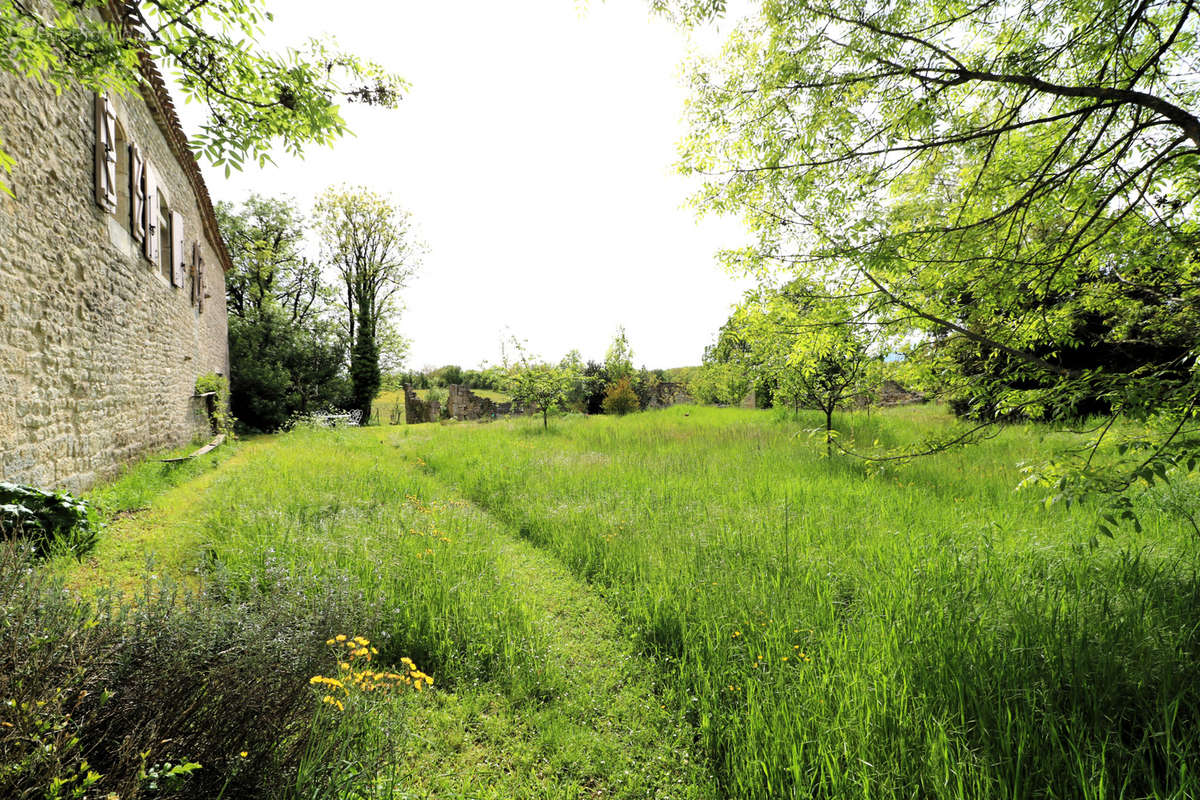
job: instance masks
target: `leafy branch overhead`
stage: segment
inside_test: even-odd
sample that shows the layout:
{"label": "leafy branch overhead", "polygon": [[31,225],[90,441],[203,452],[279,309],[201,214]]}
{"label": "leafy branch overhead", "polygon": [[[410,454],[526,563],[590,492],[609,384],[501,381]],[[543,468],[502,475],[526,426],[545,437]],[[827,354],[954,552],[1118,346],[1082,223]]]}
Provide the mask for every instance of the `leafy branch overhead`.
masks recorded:
{"label": "leafy branch overhead", "polygon": [[[853,300],[873,313],[837,322],[869,326],[887,334],[893,350],[928,363],[961,414],[981,421],[1010,419],[1069,420],[1098,416],[1092,447],[1031,470],[1051,483],[1120,492],[1140,482],[1148,467],[1185,468],[1199,422],[1200,230],[1200,89],[1193,78],[1200,14],[1192,2],[933,1],[764,0],[731,36],[721,56],[692,65],[691,134],[683,145],[683,168],[708,180],[695,200],[705,210],[741,214],[755,235],[753,246],[725,255],[731,265],[754,275],[803,278],[812,298]],[[1144,421],[1146,464],[1129,462],[1110,445],[1120,417]],[[685,19],[720,10],[720,3],[681,0],[670,6]]]}
{"label": "leafy branch overhead", "polygon": [[309,144],[327,145],[348,132],[339,104],[350,102],[394,108],[401,98],[406,83],[377,63],[341,51],[331,42],[312,39],[303,46],[272,53],[259,47],[264,25],[272,20],[263,0],[128,0],[116,3],[105,0],[14,0],[0,5],[0,69],[47,83],[60,92],[73,87],[125,93],[136,91],[141,79],[140,62],[146,57],[174,76],[186,102],[197,102],[206,108],[208,117],[191,139],[192,148],[215,165],[239,169],[247,160],[265,164],[276,147],[299,156]]}

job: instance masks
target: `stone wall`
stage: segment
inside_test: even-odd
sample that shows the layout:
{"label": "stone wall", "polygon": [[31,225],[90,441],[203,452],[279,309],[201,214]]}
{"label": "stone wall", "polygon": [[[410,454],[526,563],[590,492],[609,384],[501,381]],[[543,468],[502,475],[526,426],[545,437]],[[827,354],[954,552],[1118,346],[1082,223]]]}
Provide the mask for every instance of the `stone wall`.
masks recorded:
{"label": "stone wall", "polygon": [[404,384],[405,410],[405,420],[407,424],[415,424],[440,421],[441,417],[440,404],[436,401],[424,401],[417,396],[411,384]]}
{"label": "stone wall", "polygon": [[472,420],[493,418],[523,412],[519,407],[514,410],[514,404],[510,402],[499,403],[487,398],[476,395],[465,385],[449,385],[448,391],[446,416],[459,420]]}
{"label": "stone wall", "polygon": [[144,257],[130,234],[127,205],[117,214],[106,213],[95,201],[94,151],[96,130],[94,94],[71,90],[57,96],[51,89],[8,74],[0,75],[0,137],[17,164],[6,180],[16,197],[0,196],[0,479],[80,490],[119,471],[121,465],[150,451],[181,444],[208,432],[193,406],[194,383],[198,375],[213,372],[228,374],[224,276],[216,247],[204,231],[200,201],[160,127],[163,110],[137,95],[111,98],[126,139],[137,143],[155,167],[171,209],[183,214],[185,252],[198,242],[206,267],[202,310],[193,303],[190,274],[178,288]]}
{"label": "stone wall", "polygon": [[686,384],[666,381],[659,381],[650,388],[650,397],[645,407],[649,409],[664,408],[679,404],[694,404],[695,400],[688,391]]}

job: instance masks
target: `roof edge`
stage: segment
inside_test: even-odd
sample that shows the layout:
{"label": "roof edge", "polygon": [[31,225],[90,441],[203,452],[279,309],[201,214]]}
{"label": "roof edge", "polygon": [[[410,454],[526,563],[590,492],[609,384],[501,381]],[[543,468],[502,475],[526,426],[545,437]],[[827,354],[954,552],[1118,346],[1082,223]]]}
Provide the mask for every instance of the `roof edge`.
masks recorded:
{"label": "roof edge", "polygon": [[[154,119],[191,186],[195,195],[205,237],[214,251],[225,273],[231,272],[233,266],[231,257],[219,230],[212,201],[195,156],[191,149],[162,74],[145,49],[139,49],[139,70],[142,76],[141,93],[149,108]],[[133,34],[129,4],[123,0],[107,0],[107,5],[101,7],[102,12],[129,34]]]}

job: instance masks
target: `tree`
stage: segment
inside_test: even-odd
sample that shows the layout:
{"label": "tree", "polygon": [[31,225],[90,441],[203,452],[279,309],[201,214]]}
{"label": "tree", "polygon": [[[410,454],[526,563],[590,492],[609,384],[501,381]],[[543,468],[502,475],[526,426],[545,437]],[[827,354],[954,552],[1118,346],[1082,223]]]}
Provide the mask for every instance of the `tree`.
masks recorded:
{"label": "tree", "polygon": [[292,198],[268,198],[252,193],[239,211],[232,203],[220,201],[215,209],[222,235],[234,263],[234,269],[226,278],[227,309],[231,316],[243,319],[253,318],[271,304],[279,306],[290,323],[303,327],[319,314],[324,305],[320,267],[304,257],[302,252],[307,224]]}
{"label": "tree", "polygon": [[340,407],[347,402],[344,362],[345,346],[328,314],[327,296],[316,265],[302,257],[301,249],[306,230],[305,221],[293,201],[252,195],[240,209],[229,203],[219,203],[216,209],[219,226],[230,252],[233,269],[226,277],[231,369],[230,384],[232,413],[244,424],[256,430],[278,430],[292,415],[331,406]]}
{"label": "tree", "polygon": [[634,391],[629,377],[623,377],[608,386],[602,405],[605,414],[622,415],[639,410],[640,406],[638,397]]}
{"label": "tree", "polygon": [[516,358],[510,362],[506,351],[504,362],[504,389],[512,398],[514,405],[529,406],[542,413],[544,430],[548,428],[548,414],[551,409],[565,407],[572,390],[579,385],[582,379],[581,365],[576,357],[568,357],[555,364],[530,358],[520,343],[513,339],[511,344],[516,353]]}
{"label": "tree", "polygon": [[630,377],[634,374],[633,353],[623,326],[618,326],[611,343],[606,352],[604,366],[608,381],[614,383],[624,378]]}
{"label": "tree", "polygon": [[749,294],[730,319],[725,329],[738,343],[730,348],[749,372],[755,375],[759,385],[767,387],[776,400],[798,407],[815,408],[824,413],[826,455],[831,457],[834,440],[833,416],[836,410],[864,394],[873,358],[871,341],[865,327],[851,323],[859,309],[851,300],[813,299],[814,288],[795,280],[778,289],[763,287]]}
{"label": "tree", "polygon": [[364,425],[370,419],[372,402],[380,386],[380,343],[388,341],[380,335],[389,332],[389,322],[398,311],[397,293],[406,285],[418,266],[423,250],[413,235],[409,214],[398,207],[388,198],[361,187],[331,187],[317,201],[314,212],[322,239],[323,259],[335,270],[341,284],[339,301],[347,337],[352,343],[350,367],[355,407],[362,411]]}
{"label": "tree", "polygon": [[[878,5],[852,0],[767,2],[758,18],[740,27],[719,62],[700,63],[693,72],[693,132],[683,147],[686,169],[710,176],[699,202],[716,212],[740,211],[757,235],[754,247],[728,255],[730,262],[758,275],[781,270],[805,276],[813,299],[859,299],[873,310],[852,320],[865,327],[885,325],[897,344],[916,342],[956,374],[953,379],[1002,415],[1062,419],[1078,415],[1081,400],[1100,400],[1108,415],[1088,449],[1034,471],[1064,493],[1123,492],[1157,470],[1191,469],[1200,385],[1196,364],[1200,311],[1197,210],[1200,193],[1200,86],[1190,78],[1200,19],[1192,2],[1092,3],[903,0]],[[1132,448],[1103,447],[1122,415],[1158,421]],[[676,12],[694,19],[722,5],[712,1],[673,3]],[[989,369],[956,370],[954,358],[971,348]],[[1085,354],[1083,337],[1102,340],[1123,359]],[[1149,361],[1132,356],[1149,341]]]}
{"label": "tree", "polygon": [[[246,159],[265,164],[275,146],[299,156],[309,144],[330,144],[348,131],[338,109],[341,101],[396,107],[405,83],[374,62],[363,60],[315,39],[302,48],[272,54],[256,46],[264,24],[272,19],[264,0],[217,2],[210,0],[130,0],[111,4],[106,0],[13,0],[0,4],[0,69],[48,84],[59,92],[72,88],[100,91],[136,92],[142,80],[140,69],[143,57],[157,63],[174,77],[186,102],[197,102],[208,110],[208,118],[189,140],[194,151],[214,164],[239,169]],[[11,166],[11,159],[0,150],[0,168]]]}

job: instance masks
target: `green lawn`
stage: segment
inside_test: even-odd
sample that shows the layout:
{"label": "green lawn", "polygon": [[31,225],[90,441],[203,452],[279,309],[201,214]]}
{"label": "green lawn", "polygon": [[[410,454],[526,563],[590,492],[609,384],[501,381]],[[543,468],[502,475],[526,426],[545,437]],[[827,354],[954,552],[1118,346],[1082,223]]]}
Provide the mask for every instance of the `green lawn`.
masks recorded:
{"label": "green lawn", "polygon": [[[1142,534],[1125,531],[1089,550],[1097,509],[1042,507],[1034,494],[1015,493],[1018,462],[1071,435],[1019,426],[979,445],[870,475],[851,458],[824,459],[815,416],[792,420],[773,412],[677,407],[623,418],[558,417],[545,432],[538,421],[520,417],[490,425],[306,430],[246,443],[233,458],[166,493],[148,512],[118,521],[109,537],[137,536],[138,548],[107,545],[91,563],[63,568],[78,586],[141,569],[148,553],[175,574],[203,576],[213,570],[248,587],[279,570],[321,583],[342,582],[382,609],[371,637],[389,664],[406,655],[436,678],[434,692],[363,710],[383,723],[403,719],[408,737],[363,797],[814,797],[909,798],[1200,797],[1200,578],[1200,547],[1181,525],[1145,507]],[[914,442],[952,422],[933,407],[842,417],[843,437],[886,446]]]}

